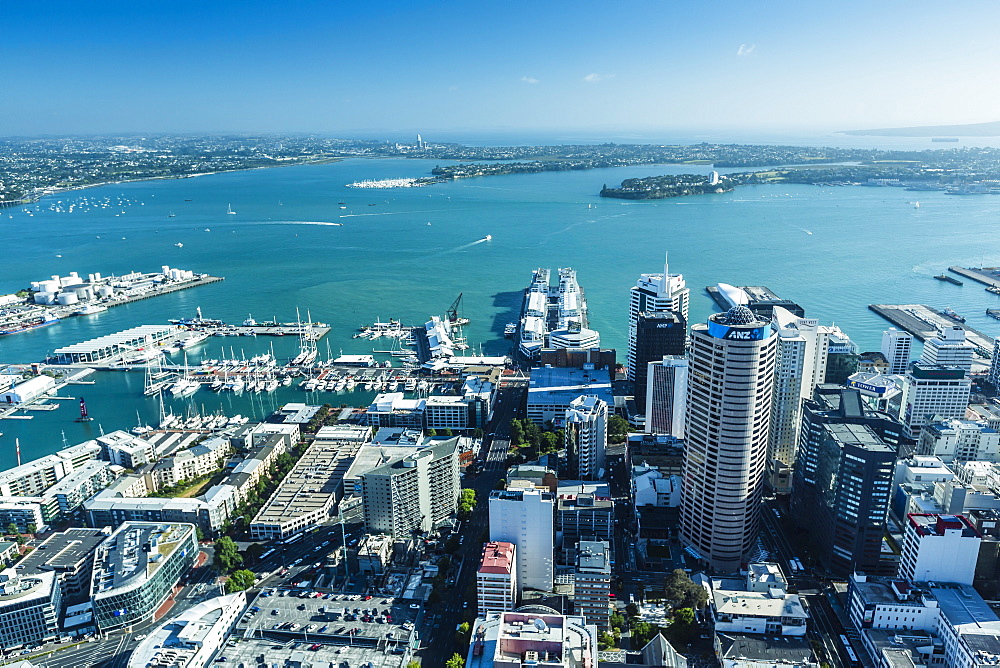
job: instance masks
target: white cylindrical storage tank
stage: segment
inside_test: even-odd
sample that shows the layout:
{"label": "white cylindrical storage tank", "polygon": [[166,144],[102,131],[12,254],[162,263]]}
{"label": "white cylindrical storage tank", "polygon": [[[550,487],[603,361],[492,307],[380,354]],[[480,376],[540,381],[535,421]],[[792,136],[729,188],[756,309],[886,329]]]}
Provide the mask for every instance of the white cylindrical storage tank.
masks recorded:
{"label": "white cylindrical storage tank", "polygon": [[185,270],[183,273],[183,279],[188,280],[193,279],[194,275],[193,271],[189,270]]}
{"label": "white cylindrical storage tank", "polygon": [[74,291],[77,297],[82,300],[88,300],[93,299],[94,293],[93,289],[89,286],[84,286],[80,287],[76,287]]}
{"label": "white cylindrical storage tank", "polygon": [[66,276],[59,279],[59,283],[60,287],[71,285],[78,282],[78,279],[71,276]]}
{"label": "white cylindrical storage tank", "polygon": [[30,288],[33,292],[37,292],[40,291],[40,282],[35,281],[30,283]]}
{"label": "white cylindrical storage tank", "polygon": [[36,304],[42,304],[49,305],[55,303],[55,294],[50,292],[39,292],[34,294],[34,300]]}
{"label": "white cylindrical storage tank", "polygon": [[92,275],[94,276],[93,281],[100,281],[101,279],[101,275],[99,272]]}
{"label": "white cylindrical storage tank", "polygon": [[162,266],[161,267],[161,272],[165,275],[169,275],[170,271],[170,267],[166,265]]}
{"label": "white cylindrical storage tank", "polygon": [[39,283],[39,291],[47,293],[54,293],[58,292],[60,285],[57,280],[47,280]]}
{"label": "white cylindrical storage tank", "polygon": [[78,303],[79,300],[76,293],[67,291],[59,294],[57,299],[60,305],[72,305]]}
{"label": "white cylindrical storage tank", "polygon": [[91,283],[95,282],[95,275],[91,273],[92,274],[88,274],[87,280]]}
{"label": "white cylindrical storage tank", "polygon": [[57,275],[53,275],[49,277],[51,278],[50,279],[58,283],[60,279],[61,278]]}
{"label": "white cylindrical storage tank", "polygon": [[104,298],[113,296],[114,292],[113,288],[110,286],[102,286],[98,288],[98,295],[102,298]]}
{"label": "white cylindrical storage tank", "polygon": [[69,275],[78,281],[79,279],[79,277],[78,272],[74,271],[69,273]]}

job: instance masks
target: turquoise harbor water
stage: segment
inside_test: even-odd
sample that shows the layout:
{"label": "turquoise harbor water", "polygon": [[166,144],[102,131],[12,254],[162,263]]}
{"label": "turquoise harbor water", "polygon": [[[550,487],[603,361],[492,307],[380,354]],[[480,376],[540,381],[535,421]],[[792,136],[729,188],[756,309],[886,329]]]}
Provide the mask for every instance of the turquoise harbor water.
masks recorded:
{"label": "turquoise harbor water", "polygon": [[[656,174],[710,171],[708,167],[642,167],[482,178],[413,189],[359,190],[344,187],[355,180],[426,175],[437,162],[409,160],[349,160],[337,163],[115,185],[55,195],[27,207],[0,210],[4,244],[0,292],[14,291],[53,274],[151,271],[164,264],[225,277],[226,281],[118,307],[99,315],[72,318],[54,326],[0,339],[0,362],[35,362],[57,347],[139,325],[190,315],[200,306],[205,316],[238,323],[245,318],[293,320],[297,306],[333,328],[320,345],[321,353],[370,353],[374,342],[351,338],[358,325],[392,317],[414,325],[442,312],[462,293],[470,343],[490,354],[508,351],[502,327],[516,319],[520,296],[534,266],[573,266],[588,296],[591,323],[624,359],[628,290],[640,272],[658,272],[669,249],[671,270],[683,272],[692,291],[692,319],[700,321],[715,309],[703,287],[719,282],[765,286],[805,307],[807,315],[840,325],[864,350],[877,349],[886,322],[867,309],[868,303],[925,303],[937,307],[951,306],[987,335],[1000,334],[1000,324],[984,314],[1000,300],[969,280],[962,288],[931,279],[950,265],[1000,265],[1000,248],[996,246],[1000,199],[988,196],[955,197],[942,193],[866,187],[752,186],[726,194],[650,202],[625,202],[597,197],[602,184]],[[143,371],[94,374],[97,385],[73,388],[72,394],[86,397],[94,422],[78,425],[73,402],[29,420],[0,420],[0,468],[14,463],[14,438],[19,436],[25,461],[70,444],[106,431],[157,420],[158,403],[141,395]],[[216,395],[204,390],[173,405],[174,413],[192,408],[261,415],[282,402],[306,398],[294,385],[269,397]],[[288,338],[213,337],[191,358],[260,353],[272,345],[280,358],[293,356],[296,342]],[[363,405],[371,394],[320,394],[318,400]]]}

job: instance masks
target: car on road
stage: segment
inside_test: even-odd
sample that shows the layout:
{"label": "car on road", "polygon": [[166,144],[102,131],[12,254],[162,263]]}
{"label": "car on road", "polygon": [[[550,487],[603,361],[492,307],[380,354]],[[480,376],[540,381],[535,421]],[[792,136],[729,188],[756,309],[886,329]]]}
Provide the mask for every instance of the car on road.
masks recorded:
{"label": "car on road", "polygon": [[410,609],[420,609],[420,605],[415,603],[414,604],[410,604]]}

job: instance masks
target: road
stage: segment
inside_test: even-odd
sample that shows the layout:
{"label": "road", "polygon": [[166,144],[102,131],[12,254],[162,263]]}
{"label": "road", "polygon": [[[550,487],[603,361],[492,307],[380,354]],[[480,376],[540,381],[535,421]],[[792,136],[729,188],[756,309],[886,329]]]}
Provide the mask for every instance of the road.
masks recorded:
{"label": "road", "polygon": [[510,420],[519,416],[526,388],[519,387],[501,389],[483,444],[486,464],[485,469],[479,476],[466,480],[465,486],[476,491],[477,504],[470,517],[464,524],[462,545],[453,556],[453,561],[462,561],[463,565],[449,596],[437,604],[426,608],[429,633],[425,636],[420,656],[424,666],[443,666],[455,651],[464,657],[468,648],[459,646],[455,641],[456,627],[464,621],[472,624],[476,616],[476,574],[482,554],[483,540],[488,538],[488,496],[506,472],[506,459],[510,441]]}

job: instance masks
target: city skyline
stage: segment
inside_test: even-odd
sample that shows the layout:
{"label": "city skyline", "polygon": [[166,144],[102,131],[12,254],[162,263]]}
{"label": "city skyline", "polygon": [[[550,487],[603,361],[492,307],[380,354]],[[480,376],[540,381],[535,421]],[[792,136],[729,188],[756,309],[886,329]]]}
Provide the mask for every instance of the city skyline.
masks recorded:
{"label": "city skyline", "polygon": [[473,11],[452,2],[432,6],[384,2],[359,6],[298,3],[278,11],[225,2],[204,6],[191,3],[110,4],[85,8],[69,3],[47,4],[44,12],[29,2],[5,4],[11,30],[2,47],[19,91],[0,102],[0,119],[5,135],[138,132],[293,131],[353,134],[519,132],[551,130],[560,133],[593,132],[832,131],[864,128],[994,121],[1000,90],[986,85],[1000,52],[989,33],[1000,9],[988,6],[977,8],[977,23],[945,7],[839,4],[828,8],[782,2],[753,8],[731,3],[672,6],[649,2],[633,6],[618,21],[597,3],[485,6]]}

